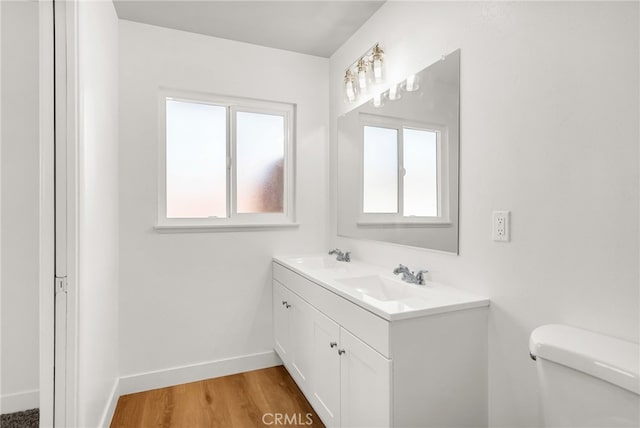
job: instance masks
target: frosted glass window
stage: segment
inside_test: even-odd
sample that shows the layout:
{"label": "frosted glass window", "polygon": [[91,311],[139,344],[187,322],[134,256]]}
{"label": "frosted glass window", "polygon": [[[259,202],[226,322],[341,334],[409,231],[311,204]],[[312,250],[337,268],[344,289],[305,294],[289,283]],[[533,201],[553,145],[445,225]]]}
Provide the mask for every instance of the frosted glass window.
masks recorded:
{"label": "frosted glass window", "polygon": [[364,126],[363,151],[363,213],[398,213],[398,133],[396,129],[368,126]]}
{"label": "frosted glass window", "polygon": [[217,96],[208,94],[190,94],[163,90],[160,106],[165,116],[160,118],[164,128],[161,152],[162,162],[160,174],[158,228],[205,227],[210,230],[223,230],[227,227],[252,227],[256,225],[276,226],[294,222],[293,176],[294,160],[287,157],[294,151],[295,106],[291,104]]}
{"label": "frosted glass window", "polygon": [[192,218],[227,217],[226,198],[227,200],[226,147],[226,107],[166,99],[166,218]]}
{"label": "frosted glass window", "polygon": [[285,128],[284,117],[279,115],[253,113],[247,112],[238,112],[236,116],[236,123],[237,207],[237,213],[283,213],[285,137]]}
{"label": "frosted glass window", "polygon": [[405,171],[403,183],[404,203],[403,210],[405,216],[438,216],[438,184],[437,161],[437,131],[404,128],[403,133],[403,164]]}

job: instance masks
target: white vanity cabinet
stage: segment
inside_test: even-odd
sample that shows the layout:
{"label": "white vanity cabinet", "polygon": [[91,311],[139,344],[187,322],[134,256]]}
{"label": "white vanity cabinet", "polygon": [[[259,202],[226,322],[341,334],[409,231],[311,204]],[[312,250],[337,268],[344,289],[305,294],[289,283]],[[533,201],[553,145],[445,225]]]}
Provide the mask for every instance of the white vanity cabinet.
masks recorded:
{"label": "white vanity cabinet", "polygon": [[290,304],[292,292],[287,289],[276,281],[273,281],[273,319],[274,341],[274,347],[277,353],[285,364],[289,365],[290,324],[289,317],[290,312],[286,306]]}
{"label": "white vanity cabinet", "polygon": [[341,327],[277,281],[273,282],[274,334],[274,345],[289,372],[327,426],[370,427],[384,427],[390,425],[389,409],[391,364],[389,360]]}
{"label": "white vanity cabinet", "polygon": [[487,348],[486,303],[460,310],[441,311],[425,316],[386,319],[334,291],[323,281],[297,271],[276,259],[273,265],[273,298],[274,348],[283,361],[287,369],[324,423],[330,427],[482,427],[487,425]]}
{"label": "white vanity cabinet", "polygon": [[312,374],[313,381],[308,396],[316,411],[327,426],[364,427],[390,426],[391,361],[367,345],[321,313],[316,310],[313,323]]}
{"label": "white vanity cabinet", "polygon": [[314,316],[312,336],[313,336],[312,361],[314,381],[307,396],[316,411],[326,426],[340,426],[341,417],[340,408],[340,391],[341,381],[340,377],[341,359],[338,350],[340,345],[340,326],[316,310]]}
{"label": "white vanity cabinet", "polygon": [[341,328],[340,333],[340,346],[342,351],[340,369],[340,410],[341,426],[348,427],[388,427],[392,425],[391,416],[391,376],[392,368],[391,361],[375,351],[345,329]]}
{"label": "white vanity cabinet", "polygon": [[312,360],[312,336],[308,333],[312,330],[314,309],[306,302],[282,285],[274,281],[273,298],[274,324],[274,344],[278,353],[292,376],[301,389],[305,390],[310,387],[310,383]]}

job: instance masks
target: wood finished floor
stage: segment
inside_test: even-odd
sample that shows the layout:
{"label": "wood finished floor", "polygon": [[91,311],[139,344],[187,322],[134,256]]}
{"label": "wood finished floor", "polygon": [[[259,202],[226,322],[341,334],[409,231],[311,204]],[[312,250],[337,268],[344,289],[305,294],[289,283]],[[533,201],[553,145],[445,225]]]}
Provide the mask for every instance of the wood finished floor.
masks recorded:
{"label": "wood finished floor", "polygon": [[[293,380],[282,365],[270,368],[138,393],[120,396],[111,424],[111,428],[132,427],[195,428],[215,427],[228,428],[283,427],[301,426],[310,427],[325,427]],[[284,415],[279,423],[275,423],[276,414],[289,415],[289,423],[285,424]],[[311,424],[307,424],[307,414],[310,414]]]}

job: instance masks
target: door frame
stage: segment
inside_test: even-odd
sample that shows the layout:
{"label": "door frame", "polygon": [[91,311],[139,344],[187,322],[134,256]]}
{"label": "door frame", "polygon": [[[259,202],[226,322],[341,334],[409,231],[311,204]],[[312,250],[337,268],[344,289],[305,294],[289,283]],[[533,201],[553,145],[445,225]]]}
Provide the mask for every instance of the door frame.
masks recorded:
{"label": "door frame", "polygon": [[[77,208],[78,193],[77,148],[78,135],[77,24],[77,0],[39,0],[40,51],[39,55],[40,113],[39,124],[40,186],[39,238],[40,257],[39,264],[40,324],[40,427],[77,426],[77,353],[78,300],[77,285],[78,281]],[[57,278],[66,277],[65,290],[56,292]],[[64,313],[54,310],[63,301]]]}
{"label": "door frame", "polygon": [[[58,297],[63,298],[65,312],[63,317],[57,316],[58,321],[63,318],[65,328],[58,331],[58,335],[64,334],[60,346],[56,346],[64,365],[56,370],[61,376],[56,377],[56,383],[65,385],[55,392],[55,417],[54,426],[76,426],[78,419],[78,390],[77,386],[78,372],[78,230],[78,135],[79,129],[78,112],[80,107],[78,85],[78,70],[77,66],[78,50],[77,36],[78,32],[78,0],[53,0],[55,12],[56,62],[56,148],[56,204],[55,277],[67,279],[64,293],[57,293]],[[56,305],[60,305],[60,299],[56,299]]]}
{"label": "door frame", "polygon": [[39,324],[39,413],[41,427],[53,427],[54,417],[54,282],[55,245],[54,214],[54,161],[55,128],[54,115],[55,110],[54,77],[54,47],[53,0],[39,0],[39,215]]}

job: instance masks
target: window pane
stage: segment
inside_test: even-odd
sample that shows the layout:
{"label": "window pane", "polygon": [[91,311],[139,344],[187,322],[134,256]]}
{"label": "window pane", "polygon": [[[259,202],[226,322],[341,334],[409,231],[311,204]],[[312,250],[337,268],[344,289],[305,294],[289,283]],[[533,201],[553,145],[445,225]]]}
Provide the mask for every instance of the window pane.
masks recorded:
{"label": "window pane", "polygon": [[226,157],[226,107],[179,101],[166,99],[166,180],[167,218],[191,218],[226,217]]}
{"label": "window pane", "polygon": [[369,126],[364,126],[363,153],[363,213],[398,213],[398,131],[393,129]]}
{"label": "window pane", "polygon": [[285,150],[284,117],[278,115],[238,112],[236,118],[237,137],[236,141],[237,187],[237,213],[270,213],[283,212],[284,176],[284,156]]}
{"label": "window pane", "polygon": [[403,158],[405,171],[404,182],[404,216],[438,216],[437,147],[437,132],[429,130],[410,129],[404,128],[403,133],[404,138],[403,145]]}

